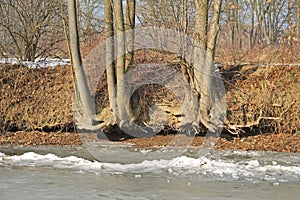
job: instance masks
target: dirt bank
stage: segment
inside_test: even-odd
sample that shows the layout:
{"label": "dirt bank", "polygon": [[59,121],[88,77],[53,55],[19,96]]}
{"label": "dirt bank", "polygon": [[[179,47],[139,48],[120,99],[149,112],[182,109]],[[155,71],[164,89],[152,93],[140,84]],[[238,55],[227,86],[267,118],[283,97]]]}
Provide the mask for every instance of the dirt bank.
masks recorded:
{"label": "dirt bank", "polygon": [[[224,66],[220,69],[223,76],[227,92],[227,98],[228,114],[226,122],[227,135],[231,131],[233,138],[219,138],[214,148],[221,149],[258,150],[288,152],[300,152],[300,101],[299,85],[300,83],[300,66],[242,66]],[[34,69],[18,65],[6,65],[0,65],[0,106],[0,145],[73,145],[77,146],[82,144],[80,137],[74,132],[74,119],[72,109],[72,100],[73,90],[72,73],[69,67],[46,68]],[[162,146],[169,144],[174,135],[168,135],[149,138],[137,138],[124,141],[134,143],[139,147]],[[106,87],[105,82],[101,82],[102,85],[98,85],[99,91],[95,98],[101,103],[105,98]],[[203,137],[196,137],[193,141],[192,145],[198,146],[202,145]]]}
{"label": "dirt bank", "polygon": [[[264,151],[270,151],[285,152],[289,153],[296,152],[300,153],[300,134],[262,134],[264,135],[249,136],[247,137],[227,139],[223,137],[217,139],[214,148],[217,149],[227,150]],[[81,137],[76,133],[60,133],[54,132],[48,133],[36,132],[11,132],[0,136],[0,145],[5,146],[38,146],[42,145],[65,146],[81,146],[82,142]],[[208,138],[202,137],[198,137],[192,138],[191,143],[184,142],[191,139],[184,135],[174,135],[167,135],[165,136],[158,136],[147,138],[139,138],[124,140],[122,142],[135,144],[139,148],[151,147],[155,146],[159,147],[168,146],[180,146],[188,144],[192,146],[200,147],[203,146],[203,141]],[[97,137],[94,135],[90,135],[91,139],[96,141]]]}

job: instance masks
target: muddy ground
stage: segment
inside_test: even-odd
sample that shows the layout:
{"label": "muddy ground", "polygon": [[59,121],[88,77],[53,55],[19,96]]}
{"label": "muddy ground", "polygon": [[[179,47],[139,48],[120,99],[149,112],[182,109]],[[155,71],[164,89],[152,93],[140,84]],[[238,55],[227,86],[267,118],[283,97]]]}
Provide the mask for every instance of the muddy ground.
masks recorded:
{"label": "muddy ground", "polygon": [[[191,138],[184,135],[159,135],[147,138],[137,138],[125,140],[125,139],[120,142],[135,144],[138,148],[144,148],[156,146],[158,147],[169,146],[191,146],[202,147],[207,143],[203,141],[210,141],[215,142],[215,145],[209,146],[215,149],[230,150],[242,150],[247,151],[251,150],[258,151],[273,151],[291,153],[296,152],[300,153],[300,134],[261,134],[253,136],[229,138],[230,137],[209,138],[198,136],[194,138]],[[82,141],[84,141],[80,134],[74,133],[60,133],[54,132],[46,133],[35,131],[31,132],[10,132],[0,136],[0,145],[5,146],[37,146],[44,145],[67,146],[82,146]],[[99,141],[95,135],[91,135],[88,141]]]}

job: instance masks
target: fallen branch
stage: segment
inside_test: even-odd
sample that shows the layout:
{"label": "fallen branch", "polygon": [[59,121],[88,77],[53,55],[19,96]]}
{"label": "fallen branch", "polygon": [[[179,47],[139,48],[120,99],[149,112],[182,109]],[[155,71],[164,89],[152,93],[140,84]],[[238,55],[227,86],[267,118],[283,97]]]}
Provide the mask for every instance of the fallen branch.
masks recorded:
{"label": "fallen branch", "polygon": [[262,116],[262,110],[260,110],[260,115],[255,122],[248,123],[244,125],[232,125],[228,124],[223,127],[230,133],[234,135],[239,135],[241,131],[242,132],[244,133],[246,132],[242,129],[245,128],[251,128],[251,127],[260,125],[261,120],[272,120],[276,121],[278,120],[282,120],[282,116],[295,104],[296,100],[294,100],[280,115],[279,117],[270,117]]}

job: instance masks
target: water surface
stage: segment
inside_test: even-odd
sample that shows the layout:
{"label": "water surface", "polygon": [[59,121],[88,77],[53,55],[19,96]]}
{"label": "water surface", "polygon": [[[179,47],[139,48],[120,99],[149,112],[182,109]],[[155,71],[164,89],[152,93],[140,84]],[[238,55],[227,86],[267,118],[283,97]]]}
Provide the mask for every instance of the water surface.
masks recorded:
{"label": "water surface", "polygon": [[[122,199],[126,200],[133,199],[281,199],[286,198],[291,199],[299,199],[300,193],[300,155],[279,153],[263,152],[221,151],[214,151],[204,152],[200,149],[194,148],[174,157],[169,156],[180,149],[153,149],[133,150],[136,154],[136,158],[125,162],[107,162],[109,153],[117,153],[118,149],[113,151],[107,147],[103,147],[102,151],[108,153],[103,155],[103,160],[93,161],[87,160],[73,156],[65,157],[59,157],[53,154],[42,155],[30,152],[17,156],[10,156],[0,153],[0,183],[1,199]],[[133,158],[131,152],[121,157]],[[169,155],[162,159],[163,152]]]}

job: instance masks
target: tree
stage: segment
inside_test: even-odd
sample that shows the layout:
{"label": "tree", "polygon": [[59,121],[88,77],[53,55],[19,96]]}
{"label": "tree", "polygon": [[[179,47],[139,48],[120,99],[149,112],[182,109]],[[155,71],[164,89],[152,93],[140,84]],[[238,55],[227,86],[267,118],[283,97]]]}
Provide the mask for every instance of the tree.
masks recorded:
{"label": "tree", "polygon": [[107,81],[108,87],[109,99],[110,107],[114,117],[114,124],[116,121],[117,111],[116,90],[115,92],[116,82],[114,56],[114,36],[113,15],[113,6],[111,2],[111,0],[104,0],[104,9],[105,25],[106,45],[106,65]]}
{"label": "tree", "polygon": [[296,11],[295,15],[296,27],[296,31],[297,37],[300,37],[300,1],[298,0],[295,4],[296,9],[295,13]]}
{"label": "tree", "polygon": [[132,67],[134,56],[134,37],[135,19],[135,10],[136,4],[135,0],[127,0],[126,9],[126,26],[125,26],[127,34],[126,37],[126,64],[125,62],[126,71],[131,65]]}
{"label": "tree", "polygon": [[[106,45],[106,66],[109,100],[111,111],[114,116],[113,122],[102,123],[98,128],[103,128],[112,125],[117,125],[122,129],[132,126],[134,118],[131,105],[128,99],[131,98],[127,86],[128,77],[125,78],[126,73],[132,66],[133,60],[135,16],[135,1],[131,0],[126,0],[126,15],[124,15],[122,0],[114,0],[116,1],[104,0],[104,6]],[[211,17],[209,17],[210,8],[208,0],[195,1],[195,29],[194,34],[196,43],[204,53],[201,58],[196,60],[204,61],[203,63],[196,61],[193,67],[193,71],[190,71],[190,83],[192,87],[198,94],[198,99],[196,100],[197,114],[198,118],[193,121],[199,125],[199,121],[212,131],[216,129],[210,118],[212,106],[213,90],[212,80],[213,68],[212,60],[214,56],[216,43],[219,27],[219,20],[222,0],[215,0],[212,5]],[[178,29],[187,33],[188,19],[189,14],[185,13],[181,17],[182,28]],[[187,1],[182,8],[187,11]],[[195,51],[195,57],[199,56],[199,52]],[[203,76],[203,71],[208,76]],[[71,32],[71,22],[70,20],[70,34]],[[75,54],[79,55],[80,53]]]}
{"label": "tree", "polygon": [[75,86],[77,97],[76,95],[78,105],[81,112],[81,118],[79,122],[79,127],[83,128],[87,128],[91,125],[91,121],[93,117],[93,105],[91,101],[91,97],[84,72],[82,64],[82,60],[80,50],[79,39],[77,19],[77,15],[76,0],[68,0],[68,5],[69,27],[69,35],[71,55],[72,65],[75,76]]}
{"label": "tree", "polygon": [[196,48],[194,52],[194,56],[196,57],[196,61],[194,64],[194,68],[193,73],[191,80],[191,85],[193,89],[197,92],[198,98],[196,102],[199,106],[195,107],[199,107],[198,120],[200,122],[211,131],[214,132],[218,127],[213,123],[211,119],[212,115],[211,111],[212,109],[212,101],[214,94],[213,94],[215,89],[212,82],[214,66],[213,64],[213,60],[215,52],[216,42],[219,29],[219,22],[220,14],[221,10],[222,0],[217,0],[213,1],[212,10],[211,16],[209,21],[209,0],[195,0],[195,26],[194,39],[198,44],[200,48]]}
{"label": "tree", "polygon": [[192,19],[194,14],[193,10],[194,10],[193,0],[145,0],[143,1],[139,1],[137,11],[137,17],[141,23],[145,26],[161,27],[166,28],[173,29],[178,31],[188,33],[188,27]]}
{"label": "tree", "polygon": [[[224,15],[222,22],[222,40],[231,40],[232,45],[239,50],[243,48],[250,49],[254,48],[257,44],[265,46],[278,43],[284,32],[292,32],[297,20],[294,19],[298,0],[267,1],[251,0],[247,1],[237,0],[225,0]],[[230,38],[226,37],[229,35]]]}
{"label": "tree", "polygon": [[37,58],[42,57],[46,57],[50,54],[54,55],[62,50],[58,44],[63,41],[63,34],[61,24],[61,19],[59,14],[60,10],[60,3],[56,0],[38,0],[34,1],[30,0],[0,0],[0,35],[2,39],[0,46],[0,50],[8,56],[16,57],[21,60],[33,61]]}
{"label": "tree", "polygon": [[123,11],[122,0],[114,0],[113,2],[114,4],[115,24],[116,36],[117,34],[116,41],[116,49],[118,56],[118,58],[116,58],[116,66],[117,88],[117,93],[118,117],[118,121],[121,121],[127,119],[127,116],[125,104],[126,104],[125,99],[125,95],[126,95],[124,78],[125,72],[125,54],[126,50],[125,43],[125,28]]}
{"label": "tree", "polygon": [[[121,127],[130,120],[132,113],[130,106],[127,101],[128,99],[126,89],[126,84],[124,76],[126,72],[133,63],[133,50],[134,38],[135,16],[135,0],[128,0],[126,7],[126,17],[124,17],[122,0],[117,0],[113,1],[113,5],[110,0],[104,0],[104,7],[106,42],[106,65],[109,99],[111,109],[114,116],[114,123],[118,123]],[[118,56],[113,55],[117,53]],[[126,24],[124,23],[126,18]],[[127,31],[125,34],[125,29]]]}
{"label": "tree", "polygon": [[80,0],[77,2],[78,12],[78,24],[80,24],[79,31],[80,36],[81,34],[81,39],[84,40],[94,39],[95,37],[96,36],[102,33],[104,29],[104,20],[103,12],[101,12],[103,9],[103,1],[95,0]]}
{"label": "tree", "polygon": [[[197,110],[193,119],[192,123],[198,125],[200,122],[212,131],[218,128],[212,124],[210,117],[211,115],[213,93],[214,91],[212,82],[213,70],[213,63],[212,63],[215,53],[215,49],[219,27],[219,23],[222,1],[220,0],[211,1],[205,0],[194,0],[194,2],[186,0],[173,0],[171,1],[148,1],[138,2],[141,4],[138,17],[142,23],[142,24],[174,29],[182,33],[190,34],[189,30],[194,29],[194,37],[196,44],[199,48],[196,48],[194,53],[195,63],[192,63],[192,70],[182,67],[182,73],[190,83],[192,89],[196,92],[198,99],[194,99],[190,102],[194,103],[193,107]],[[183,120],[183,128],[191,122],[190,116],[186,116]],[[178,56],[184,56],[184,49],[182,49],[183,53]]]}

